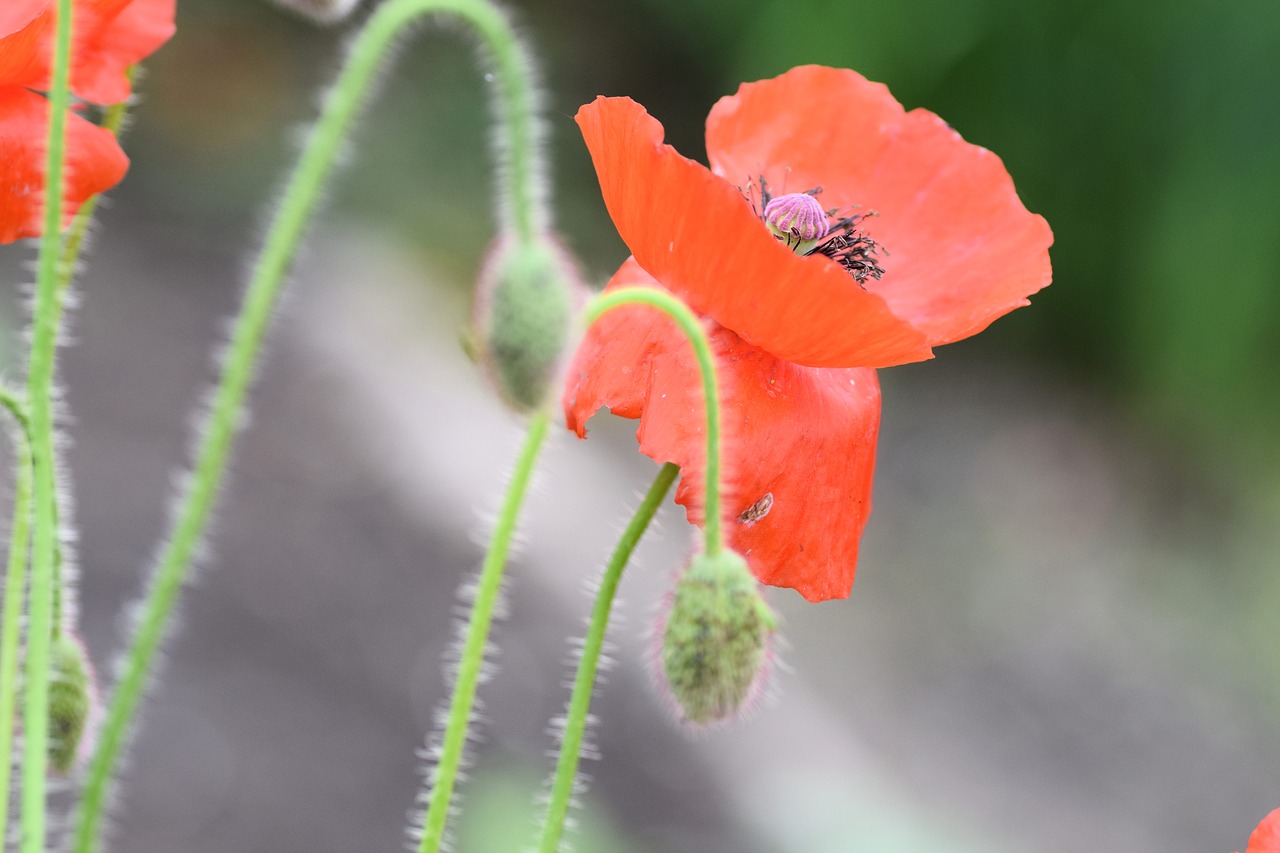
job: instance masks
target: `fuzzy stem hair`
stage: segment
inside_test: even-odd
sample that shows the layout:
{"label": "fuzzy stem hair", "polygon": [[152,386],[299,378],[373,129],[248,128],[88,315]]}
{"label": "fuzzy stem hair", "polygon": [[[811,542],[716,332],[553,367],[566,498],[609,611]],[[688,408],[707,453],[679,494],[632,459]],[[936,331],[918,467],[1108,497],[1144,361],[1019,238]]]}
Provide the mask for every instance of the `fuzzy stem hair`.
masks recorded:
{"label": "fuzzy stem hair", "polygon": [[20,850],[24,853],[42,853],[45,847],[49,717],[49,671],[52,639],[56,527],[56,487],[54,471],[53,377],[58,323],[58,270],[61,248],[66,121],[70,103],[69,72],[72,31],[72,0],[57,0],[52,75],[49,92],[49,121],[45,178],[45,213],[40,245],[32,335],[27,378],[33,481],[33,543],[29,586],[24,691],[21,829]]}
{"label": "fuzzy stem hair", "polygon": [[[545,219],[540,195],[532,85],[527,78],[528,60],[505,18],[484,0],[387,0],[374,12],[356,38],[285,189],[255,265],[222,362],[222,372],[200,434],[194,468],[181,495],[169,535],[153,571],[87,773],[71,840],[74,853],[95,851],[111,782],[156,656],[221,487],[231,446],[244,418],[244,402],[284,280],[348,134],[398,36],[414,21],[430,13],[449,13],[472,23],[494,55],[502,96],[499,110],[507,125],[498,157],[510,156],[510,166],[500,162],[498,173],[511,175],[510,200],[500,205],[500,211],[509,211],[515,233],[532,235]],[[37,562],[48,559],[47,532],[40,535],[41,499],[52,487],[41,485],[41,449],[36,447]],[[57,264],[50,262],[50,288]]]}
{"label": "fuzzy stem hair", "polygon": [[549,801],[537,853],[557,853],[575,788],[575,782],[586,732],[589,710],[613,605],[620,580],[635,548],[679,474],[679,466],[667,462],[662,467],[616,545],[601,579],[583,644],[564,725],[561,743],[550,791]]}
{"label": "fuzzy stem hair", "polygon": [[3,613],[0,617],[0,748],[3,766],[0,770],[0,846],[7,837],[9,796],[12,767],[11,759],[14,741],[20,625],[29,552],[32,479],[32,460],[25,407],[18,397],[6,388],[0,390],[0,402],[13,418],[14,424],[10,432],[16,455],[16,468],[3,607]]}
{"label": "fuzzy stem hair", "polygon": [[481,675],[494,609],[498,602],[507,557],[519,515],[539,454],[547,435],[550,418],[547,409],[541,409],[531,418],[525,440],[509,482],[481,571],[467,625],[438,760],[431,778],[432,783],[418,847],[419,853],[436,853],[443,843],[452,795],[469,732],[476,691]]}

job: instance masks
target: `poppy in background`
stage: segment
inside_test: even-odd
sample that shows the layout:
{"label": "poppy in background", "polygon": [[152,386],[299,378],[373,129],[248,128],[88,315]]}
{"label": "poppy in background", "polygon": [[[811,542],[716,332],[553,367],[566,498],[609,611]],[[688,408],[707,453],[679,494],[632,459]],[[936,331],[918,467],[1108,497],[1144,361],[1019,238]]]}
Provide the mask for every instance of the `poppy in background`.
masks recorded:
{"label": "poppy in background", "polygon": [[1280,853],[1280,809],[1276,809],[1266,816],[1260,823],[1250,837],[1245,853]]}

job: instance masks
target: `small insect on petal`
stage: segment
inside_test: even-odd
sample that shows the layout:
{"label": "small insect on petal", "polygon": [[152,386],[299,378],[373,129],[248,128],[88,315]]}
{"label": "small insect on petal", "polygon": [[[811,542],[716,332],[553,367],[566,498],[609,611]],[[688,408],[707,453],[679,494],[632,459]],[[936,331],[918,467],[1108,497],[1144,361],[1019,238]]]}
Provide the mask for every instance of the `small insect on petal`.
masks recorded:
{"label": "small insect on petal", "polygon": [[736,517],[739,523],[749,528],[768,515],[773,506],[774,500],[773,494],[770,492],[765,494]]}

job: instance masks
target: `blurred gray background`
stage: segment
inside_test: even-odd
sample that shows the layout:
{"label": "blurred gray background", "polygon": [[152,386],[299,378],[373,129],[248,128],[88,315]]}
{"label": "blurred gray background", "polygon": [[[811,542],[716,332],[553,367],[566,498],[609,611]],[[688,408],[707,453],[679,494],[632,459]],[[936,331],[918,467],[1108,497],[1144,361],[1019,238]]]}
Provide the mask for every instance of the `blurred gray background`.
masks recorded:
{"label": "blurred gray background", "polygon": [[[543,62],[560,228],[598,282],[624,257],[570,116],[597,93],[633,95],[661,119],[681,152],[702,158],[701,122],[715,97],[804,61],[846,65],[887,83],[908,107],[926,106],[1004,158],[1026,203],[1055,227],[1055,285],[974,341],[946,347],[934,362],[881,372],[885,403],[874,512],[851,599],[816,606],[776,589],[786,640],[767,701],[735,726],[691,737],[672,722],[650,683],[648,634],[658,602],[691,544],[682,509],[668,506],[623,584],[612,671],[599,693],[594,739],[605,760],[590,763],[576,848],[589,853],[844,853],[848,851],[1233,851],[1280,798],[1280,531],[1280,397],[1275,369],[1280,348],[1279,6],[1200,2],[790,2],[550,1],[510,4]],[[120,853],[400,850],[420,779],[419,749],[445,696],[440,661],[453,636],[457,588],[472,575],[521,425],[492,401],[457,344],[475,268],[493,232],[483,83],[471,50],[450,28],[430,27],[405,50],[358,133],[282,309],[199,580],[189,591],[119,794],[113,835]],[[100,672],[108,674],[187,457],[189,423],[213,378],[209,353],[221,338],[275,189],[338,58],[346,30],[319,30],[259,0],[182,0],[178,36],[149,63],[126,147],[135,163],[102,214],[61,363],[82,571],[82,628]],[[509,586],[510,617],[497,627],[498,675],[481,691],[487,717],[455,844],[462,853],[521,850],[534,837],[534,799],[551,767],[548,721],[564,708],[569,652],[591,602],[586,590],[655,468],[634,450],[633,423],[599,416],[588,443],[560,435],[545,458]],[[18,376],[30,245],[0,250],[8,372]]]}

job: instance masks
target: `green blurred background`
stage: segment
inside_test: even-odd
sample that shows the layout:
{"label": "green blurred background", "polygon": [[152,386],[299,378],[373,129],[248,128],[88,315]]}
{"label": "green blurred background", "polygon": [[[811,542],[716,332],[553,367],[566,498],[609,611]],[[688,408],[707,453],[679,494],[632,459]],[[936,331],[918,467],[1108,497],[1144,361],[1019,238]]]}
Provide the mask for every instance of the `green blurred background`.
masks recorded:
{"label": "green blurred background", "polygon": [[[1208,459],[1256,471],[1260,460],[1275,462],[1277,364],[1280,360],[1280,102],[1280,12],[1274,4],[1053,2],[755,2],[648,0],[606,3],[553,1],[513,6],[540,57],[547,86],[557,194],[564,230],[592,269],[603,273],[619,254],[570,116],[595,94],[630,94],[664,122],[669,141],[688,156],[704,158],[701,126],[710,104],[739,85],[808,62],[850,67],[887,84],[905,105],[936,111],[970,140],[1002,155],[1027,205],[1053,224],[1056,287],[976,344],[992,354],[1036,359],[1096,387],[1169,441]],[[279,129],[311,117],[314,88],[331,76],[340,39],[252,2],[187,0],[179,37],[151,66],[143,121],[164,135],[137,139],[132,192],[146,191],[184,211],[196,204],[236,220],[255,207],[293,150]],[[438,35],[406,53],[359,141],[360,168],[334,186],[335,207],[384,222],[426,252],[447,251],[446,261],[465,269],[486,242],[489,175],[485,159],[456,157],[458,144],[477,145],[486,132],[481,90],[468,49]],[[183,170],[184,186],[170,181],[169,170]]]}
{"label": "green blurred background", "polygon": [[[558,226],[598,282],[626,255],[607,217],[571,115],[597,94],[631,95],[658,117],[681,153],[705,160],[701,126],[710,104],[739,85],[808,62],[853,67],[1003,157],[1025,203],[1054,227],[1054,285],[976,339],[946,348],[935,362],[884,372],[886,412],[874,517],[852,600],[815,609],[779,596],[792,646],[776,702],[740,729],[686,745],[656,706],[604,688],[600,777],[581,851],[1035,851],[1236,849],[1280,795],[1280,4],[1273,3],[1032,1],[547,0],[510,3],[543,68]],[[240,266],[351,28],[319,29],[260,0],[180,0],[178,36],[148,64],[127,146],[135,164],[104,217],[98,253],[85,278],[84,341],[67,354],[66,379],[80,455],[116,446],[94,433],[92,393],[120,399],[107,368],[92,372],[95,315],[117,315],[101,340],[128,338],[159,305],[229,311]],[[348,167],[333,183],[318,245],[350,239],[368,253],[346,285],[393,315],[440,318],[447,349],[493,226],[486,93],[471,47],[453,26],[430,26],[404,50],[352,143]],[[140,751],[134,786],[121,813],[122,850],[353,850],[387,846],[323,831],[326,803],[289,796],[325,735],[269,779],[278,799],[247,810],[261,820],[236,820],[235,799],[188,816],[145,771],[173,780],[194,766],[182,710],[205,707],[197,651],[227,661],[199,628],[233,619],[207,591],[197,601]],[[458,844],[465,853],[518,849],[529,828],[528,798],[545,766],[539,719],[504,727],[505,717],[559,707],[557,652],[587,603],[525,579],[506,642],[541,637],[542,694],[498,693],[495,726]],[[110,545],[136,527],[140,543],[159,532],[165,471],[180,461],[184,413],[196,395],[174,391],[142,519],[95,521],[92,485],[78,496],[84,528],[86,630],[104,669],[118,640],[112,626],[148,548]],[[382,765],[353,750],[350,784],[368,791],[338,809],[381,808],[383,840],[412,800],[412,738],[442,693],[419,684],[379,693],[368,684],[340,689],[386,703],[350,713],[390,737]],[[455,530],[441,540],[422,655],[395,657],[428,686],[447,633],[449,591],[476,553]],[[358,500],[316,508],[314,528],[365,517],[368,548],[415,553],[409,522],[384,532],[391,509]],[[237,661],[259,654],[280,664],[260,679],[263,696],[303,683],[296,660],[316,661],[300,632],[287,656],[263,625],[268,647],[236,648]],[[374,678],[340,652],[282,717],[337,706],[322,685]],[[95,275],[128,279],[118,244],[154,275],[163,296],[129,296],[145,285],[128,280],[112,305],[95,304]],[[186,319],[171,343],[198,389],[211,319]],[[325,388],[331,371],[285,346],[264,381],[291,388],[289,366]],[[227,511],[207,582],[215,591],[235,561],[238,511]],[[313,440],[271,418],[276,395],[264,391],[256,428],[285,448]],[[370,443],[366,426],[337,402],[301,423],[334,419],[342,443]],[[621,682],[643,681],[643,646],[621,643]],[[295,542],[283,521],[260,531],[280,566]],[[629,453],[629,428],[596,421],[611,452]],[[110,582],[93,577],[94,547],[120,564]],[[299,274],[292,300],[303,304],[323,271]],[[252,783],[253,771],[232,765],[217,790]],[[411,371],[383,362],[382,373],[408,373],[400,397],[424,395]],[[262,498],[275,507],[303,498],[284,486]],[[304,630],[330,632],[348,616],[322,615]],[[231,504],[250,504],[254,473],[247,471]],[[417,271],[420,293],[396,284],[394,269]],[[118,441],[145,444],[141,413]],[[825,749],[860,769],[850,774],[818,760]],[[272,743],[255,709],[243,730]],[[397,716],[397,701],[422,695],[412,717]],[[614,495],[644,483],[644,468],[629,473]],[[669,515],[667,537],[682,538],[680,515]],[[158,371],[167,355],[136,360]],[[306,830],[285,816],[301,808]]]}

